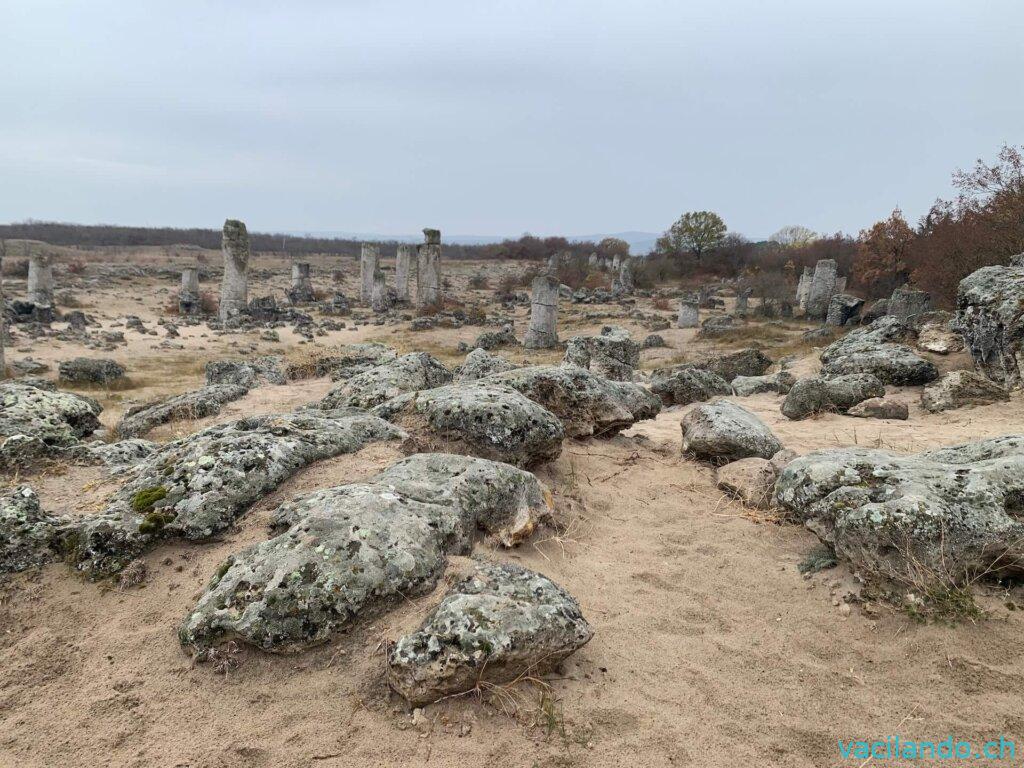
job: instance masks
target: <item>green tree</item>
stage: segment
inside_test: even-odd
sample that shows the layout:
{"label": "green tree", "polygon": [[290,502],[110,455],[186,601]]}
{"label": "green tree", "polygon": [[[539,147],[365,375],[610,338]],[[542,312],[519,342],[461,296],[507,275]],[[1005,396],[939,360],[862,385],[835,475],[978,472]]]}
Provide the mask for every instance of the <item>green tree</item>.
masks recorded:
{"label": "green tree", "polygon": [[657,247],[659,251],[676,255],[687,253],[694,254],[698,263],[706,252],[712,250],[724,240],[727,230],[726,224],[718,214],[710,211],[693,211],[684,213],[658,241]]}

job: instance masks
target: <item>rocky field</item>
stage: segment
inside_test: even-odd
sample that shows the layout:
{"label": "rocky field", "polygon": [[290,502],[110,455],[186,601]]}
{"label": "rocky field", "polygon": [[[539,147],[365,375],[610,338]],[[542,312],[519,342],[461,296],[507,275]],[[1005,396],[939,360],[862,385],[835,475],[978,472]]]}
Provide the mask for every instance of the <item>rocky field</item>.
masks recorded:
{"label": "rocky field", "polygon": [[436,298],[402,297],[400,264],[384,259],[368,276],[354,260],[312,259],[308,271],[267,255],[247,259],[247,300],[218,315],[221,253],[129,250],[62,254],[54,264],[51,307],[21,277],[6,278],[9,380],[0,385],[0,764],[30,766],[622,766],[823,766],[837,762],[837,741],[888,736],[1024,739],[1020,700],[1024,554],[1024,402],[1019,391],[1024,267],[987,267],[964,280],[956,313],[932,312],[906,291],[871,311],[834,284],[822,295],[812,274],[799,283],[826,326],[764,304],[729,285],[636,290],[626,265],[593,264],[582,289],[561,285],[554,263],[535,276],[518,264],[439,261]]}

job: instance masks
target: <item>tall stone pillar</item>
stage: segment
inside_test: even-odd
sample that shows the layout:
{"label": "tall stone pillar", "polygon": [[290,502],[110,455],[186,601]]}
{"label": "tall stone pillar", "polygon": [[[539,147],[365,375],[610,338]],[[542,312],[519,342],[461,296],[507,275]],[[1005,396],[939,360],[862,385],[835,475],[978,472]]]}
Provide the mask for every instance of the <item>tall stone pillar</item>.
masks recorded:
{"label": "tall stone pillar", "polygon": [[179,292],[179,315],[195,315],[201,313],[201,297],[199,285],[199,276],[197,268],[184,268],[181,274],[181,284]]}
{"label": "tall stone pillar", "polygon": [[373,274],[373,282],[371,292],[371,306],[374,311],[379,313],[384,312],[390,309],[391,303],[387,287],[384,272],[378,267]]}
{"label": "tall stone pillar", "polygon": [[628,257],[621,259],[618,277],[618,287],[625,293],[632,293],[635,287],[633,272],[633,260]]}
{"label": "tall stone pillar", "polygon": [[250,257],[250,242],[245,224],[241,221],[228,219],[223,226],[222,245],[224,264],[224,272],[220,292],[219,315],[222,323],[247,311],[247,270]]}
{"label": "tall stone pillar", "polygon": [[422,231],[425,237],[425,243],[418,246],[417,257],[417,293],[416,302],[418,306],[422,306],[435,303],[441,298],[440,260],[441,256],[441,234],[439,230],[426,228]]}
{"label": "tall stone pillar", "polygon": [[288,298],[293,305],[309,303],[315,300],[315,295],[311,281],[311,271],[310,264],[306,262],[296,262],[292,264],[291,287],[288,293]]}
{"label": "tall stone pillar", "polygon": [[837,273],[837,262],[832,259],[822,259],[817,262],[811,282],[808,294],[806,310],[806,316],[811,319],[824,321],[827,315],[829,302],[835,293]]}
{"label": "tall stone pillar", "polygon": [[677,323],[677,328],[694,328],[699,326],[699,302],[691,298],[681,300]]}
{"label": "tall stone pillar", "polygon": [[49,254],[30,254],[27,284],[27,300],[38,306],[49,307],[53,306],[53,286],[52,263]]}
{"label": "tall stone pillar", "polygon": [[409,284],[413,259],[414,247],[410,244],[401,244],[397,246],[396,261],[396,292],[398,301],[410,301],[410,291]]}
{"label": "tall stone pillar", "polygon": [[378,244],[363,243],[361,248],[360,267],[360,300],[365,303],[369,303],[372,297],[374,274],[379,267],[380,256]]}
{"label": "tall stone pillar", "polygon": [[807,301],[812,280],[812,271],[810,267],[805,267],[799,280],[795,300],[796,305],[802,310],[807,310]]}
{"label": "tall stone pillar", "polygon": [[528,328],[523,343],[526,348],[536,349],[556,347],[558,343],[557,322],[560,283],[555,277],[545,274],[536,277],[532,282],[531,297],[531,314]]}
{"label": "tall stone pillar", "polygon": [[751,289],[744,289],[737,294],[734,314],[739,317],[744,317],[748,314],[749,308],[749,298],[751,294]]}

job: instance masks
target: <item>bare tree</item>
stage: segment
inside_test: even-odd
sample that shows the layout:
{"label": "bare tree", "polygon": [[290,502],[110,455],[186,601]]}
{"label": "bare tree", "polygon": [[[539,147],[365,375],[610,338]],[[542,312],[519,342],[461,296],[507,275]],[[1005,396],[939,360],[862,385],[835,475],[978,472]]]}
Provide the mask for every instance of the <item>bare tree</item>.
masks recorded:
{"label": "bare tree", "polygon": [[777,243],[785,247],[796,246],[802,246],[818,238],[820,236],[809,228],[799,225],[787,225],[769,237],[769,241]]}

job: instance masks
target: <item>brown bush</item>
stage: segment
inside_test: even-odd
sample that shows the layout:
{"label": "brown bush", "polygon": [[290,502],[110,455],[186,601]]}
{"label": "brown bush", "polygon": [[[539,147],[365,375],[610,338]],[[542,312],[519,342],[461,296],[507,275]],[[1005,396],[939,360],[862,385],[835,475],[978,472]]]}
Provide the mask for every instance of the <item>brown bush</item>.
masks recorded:
{"label": "brown bush", "polygon": [[86,269],[86,264],[80,260],[76,260],[68,263],[67,266],[67,271],[73,275],[81,275],[85,273]]}

